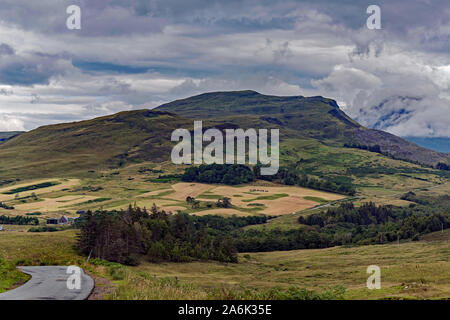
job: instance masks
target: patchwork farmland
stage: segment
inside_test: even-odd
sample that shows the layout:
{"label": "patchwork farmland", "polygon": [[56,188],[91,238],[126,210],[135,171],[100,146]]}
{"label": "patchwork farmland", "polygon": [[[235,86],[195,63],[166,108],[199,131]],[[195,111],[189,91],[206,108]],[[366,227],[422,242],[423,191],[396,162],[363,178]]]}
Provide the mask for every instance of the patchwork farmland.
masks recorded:
{"label": "patchwork farmland", "polygon": [[[244,216],[249,215],[268,215],[273,216],[293,213],[331,201],[343,199],[345,196],[300,187],[257,184],[253,185],[231,186],[181,182],[159,184],[155,183],[140,183],[137,192],[130,196],[124,189],[120,190],[110,179],[101,185],[92,186],[88,180],[78,179],[57,179],[31,181],[0,188],[0,201],[13,209],[0,208],[0,214],[13,215],[21,215],[33,212],[40,212],[42,218],[54,217],[63,214],[75,217],[78,210],[95,210],[99,209],[112,210],[126,209],[130,204],[150,208],[154,205],[166,211],[175,213],[181,211],[196,215],[216,214],[225,216],[230,215]],[[215,208],[214,204],[223,197],[229,198],[231,202],[231,208]],[[186,200],[189,196],[201,202],[199,207],[193,208]]]}

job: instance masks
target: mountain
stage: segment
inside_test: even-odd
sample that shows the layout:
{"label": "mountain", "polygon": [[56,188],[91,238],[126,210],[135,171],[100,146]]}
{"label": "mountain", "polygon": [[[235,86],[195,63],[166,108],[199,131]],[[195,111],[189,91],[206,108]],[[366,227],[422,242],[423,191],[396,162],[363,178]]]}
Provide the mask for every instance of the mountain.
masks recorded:
{"label": "mountain", "polygon": [[[128,111],[84,121],[45,126],[16,136],[0,145],[0,178],[13,178],[22,177],[31,178],[61,175],[75,175],[98,169],[117,168],[124,165],[146,161],[161,162],[169,160],[171,150],[174,144],[170,140],[172,131],[178,128],[192,129],[194,120],[204,120],[203,128],[215,127],[220,129],[237,127],[246,128],[280,128],[281,158],[282,165],[303,161],[301,169],[303,173],[321,175],[335,174],[336,179],[347,179],[346,167],[359,168],[357,172],[364,172],[364,159],[381,155],[366,151],[344,148],[344,144],[354,143],[368,145],[380,145],[383,152],[388,152],[401,158],[435,165],[438,161],[450,163],[448,154],[441,153],[422,148],[403,139],[381,131],[364,128],[345,114],[333,100],[321,97],[280,97],[263,95],[253,91],[207,93],[163,105],[153,110]],[[380,169],[384,166],[394,165],[398,167],[405,166],[400,162],[384,162],[377,164]]]}
{"label": "mountain", "polygon": [[338,141],[345,142],[350,138],[354,129],[360,126],[341,111],[334,100],[318,97],[307,98],[299,96],[286,97],[268,96],[252,91],[238,91],[236,92],[219,92],[207,93],[162,105],[156,109],[174,113],[183,117],[198,120],[209,120],[213,123],[232,123],[243,128],[281,128],[280,135],[287,137],[305,137],[332,142]]}
{"label": "mountain", "polygon": [[347,143],[371,146],[379,145],[382,151],[398,158],[430,165],[434,165],[439,162],[450,162],[450,155],[424,148],[396,136],[383,131],[365,128],[350,118],[342,111],[334,100],[321,97],[311,97],[295,96],[283,97],[263,95],[253,91],[237,91],[235,92],[217,92],[207,93],[185,99],[178,100],[161,106],[156,109],[172,112],[184,117],[198,120],[207,119],[217,123],[229,122],[244,128],[255,128],[278,127],[282,128],[281,136],[309,138],[315,139],[329,145],[342,146]]}
{"label": "mountain", "polygon": [[0,143],[2,143],[24,132],[20,131],[9,131],[7,132],[0,132]]}
{"label": "mountain", "polygon": [[446,153],[450,153],[450,138],[442,137],[404,137],[405,139],[422,147],[437,151]]}

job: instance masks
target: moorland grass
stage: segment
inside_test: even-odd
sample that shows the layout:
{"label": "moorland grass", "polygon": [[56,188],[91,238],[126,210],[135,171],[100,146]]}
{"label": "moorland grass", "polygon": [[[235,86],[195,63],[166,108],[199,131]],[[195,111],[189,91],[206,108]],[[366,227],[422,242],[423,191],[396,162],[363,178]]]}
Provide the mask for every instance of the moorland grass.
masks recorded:
{"label": "moorland grass", "polygon": [[[414,242],[404,242],[379,245],[306,250],[283,251],[260,253],[239,253],[239,263],[198,262],[182,263],[162,263],[158,264],[146,262],[144,257],[141,265],[117,270],[117,265],[106,262],[99,263],[95,258],[87,265],[84,257],[79,255],[74,248],[77,230],[67,230],[59,232],[49,233],[4,232],[0,234],[0,255],[2,259],[2,272],[1,291],[20,281],[24,281],[23,274],[17,272],[13,267],[23,265],[79,265],[98,276],[111,279],[117,289],[107,298],[114,299],[265,299],[316,298],[320,297],[354,299],[380,299],[391,298],[442,299],[450,297],[450,229],[424,236],[422,241]],[[373,263],[381,267],[382,290],[369,290],[365,287],[367,278],[366,268]]]}
{"label": "moorland grass", "polygon": [[15,265],[10,262],[6,261],[0,256],[0,293],[5,291],[15,286],[21,285],[29,279],[29,276],[19,271],[15,267]]}

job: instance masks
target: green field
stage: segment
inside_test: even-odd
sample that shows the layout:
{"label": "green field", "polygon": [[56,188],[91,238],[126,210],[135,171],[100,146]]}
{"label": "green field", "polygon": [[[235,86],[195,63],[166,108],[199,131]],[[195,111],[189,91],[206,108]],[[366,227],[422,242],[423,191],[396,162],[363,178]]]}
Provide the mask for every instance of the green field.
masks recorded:
{"label": "green field", "polygon": [[[86,259],[74,250],[77,230],[40,233],[26,232],[30,226],[5,226],[6,231],[0,233],[0,248],[2,280],[0,290],[5,290],[26,281],[26,276],[14,270],[14,266],[27,265],[79,265],[95,276],[99,283],[108,282],[108,293],[100,296],[106,299],[269,299],[318,296],[332,298],[359,299],[406,298],[440,299],[449,297],[449,231],[422,237],[420,242],[404,242],[381,245],[239,254],[239,263],[235,264],[201,261],[186,263],[151,263],[144,260],[138,267],[128,267],[100,262],[85,263]],[[290,230],[304,227],[296,222],[299,214],[309,214],[322,210],[321,205],[334,205],[346,197],[319,191],[258,181],[253,185],[230,186],[172,182],[164,183],[149,183],[149,178],[165,174],[179,174],[182,169],[169,164],[141,163],[118,169],[91,172],[89,177],[67,178],[53,178],[51,185],[27,190],[21,189],[20,198],[25,198],[34,193],[40,200],[22,203],[12,194],[2,193],[1,200],[16,207],[13,211],[0,209],[0,214],[21,215],[40,212],[37,216],[43,226],[46,217],[59,217],[62,213],[75,217],[77,210],[124,208],[135,203],[148,208],[155,204],[163,208],[172,208],[192,214],[211,211],[206,205],[226,196],[232,199],[233,209],[246,215],[258,214],[269,209],[278,210],[291,201],[308,201],[307,207],[299,207],[295,214],[283,214],[265,224],[245,227],[246,229],[271,230]],[[444,196],[449,193],[445,177],[423,172],[415,164],[401,163],[399,172],[389,175],[354,176],[354,181],[359,184],[356,202],[374,201],[378,204],[390,204],[409,206],[412,202],[399,199],[405,192],[413,190],[420,197]],[[374,291],[365,288],[367,265],[378,264],[382,270],[382,289]],[[48,181],[30,180],[9,184],[4,191],[39,185]],[[187,194],[200,199],[200,208],[194,210],[185,200]],[[396,169],[399,162],[381,157],[377,160]],[[357,157],[367,157],[369,161],[375,161],[373,153],[363,152]],[[402,167],[412,170],[408,175],[402,174]],[[327,170],[338,170],[338,166],[330,166]],[[141,168],[152,168],[155,172]]]}
{"label": "green field", "polygon": [[[427,235],[420,242],[407,242],[357,247],[340,247],[312,250],[299,250],[279,252],[239,254],[239,263],[196,262],[186,263],[162,263],[158,264],[145,262],[136,267],[122,267],[116,264],[100,263],[94,260],[89,264],[85,264],[85,259],[74,251],[76,231],[70,230],[56,233],[33,234],[21,232],[0,233],[0,255],[2,259],[2,271],[7,271],[7,278],[2,278],[0,292],[18,282],[26,280],[20,273],[14,272],[6,265],[80,265],[96,278],[98,282],[105,281],[111,282],[112,290],[103,298],[112,299],[185,299],[268,298],[276,296],[294,286],[318,293],[326,292],[338,286],[345,288],[344,299],[384,299],[388,298],[403,299],[450,299],[450,230]],[[380,266],[382,287],[379,291],[366,289],[367,267],[374,264]]]}

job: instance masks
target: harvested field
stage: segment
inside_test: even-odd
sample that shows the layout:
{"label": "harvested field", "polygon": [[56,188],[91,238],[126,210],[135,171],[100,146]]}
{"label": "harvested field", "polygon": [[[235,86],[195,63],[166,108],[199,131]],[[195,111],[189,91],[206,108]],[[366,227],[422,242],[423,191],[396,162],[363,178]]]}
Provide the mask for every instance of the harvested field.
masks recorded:
{"label": "harvested field", "polygon": [[241,216],[247,216],[252,215],[252,214],[229,208],[218,208],[216,209],[206,210],[193,213],[193,215],[203,216],[206,215],[211,215],[230,216],[234,215]]}

